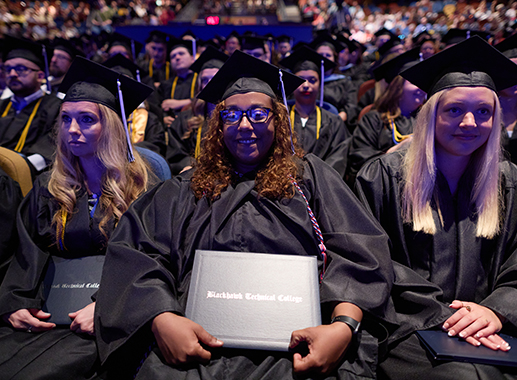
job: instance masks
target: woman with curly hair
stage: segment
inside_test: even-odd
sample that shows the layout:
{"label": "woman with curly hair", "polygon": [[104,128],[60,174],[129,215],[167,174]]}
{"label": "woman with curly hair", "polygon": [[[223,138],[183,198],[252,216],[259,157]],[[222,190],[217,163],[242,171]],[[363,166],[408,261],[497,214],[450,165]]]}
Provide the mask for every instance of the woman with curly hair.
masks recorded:
{"label": "woman with curly hair", "polygon": [[388,87],[374,103],[372,109],[362,117],[353,133],[349,159],[350,175],[354,178],[358,171],[368,160],[385,153],[391,148],[407,142],[413,130],[413,125],[416,114],[425,100],[425,92],[398,75],[403,69],[415,64],[419,61],[418,49],[413,49],[394,58],[384,63],[374,71],[377,81],[388,82]]}
{"label": "woman with curly hair", "polygon": [[54,379],[89,378],[94,375],[97,361],[93,320],[95,301],[79,309],[65,309],[65,321],[57,319],[53,310],[43,311],[46,294],[42,283],[51,262],[59,262],[63,259],[77,259],[105,254],[107,242],[119,219],[133,201],[148,188],[150,179],[147,166],[128,144],[127,132],[121,119],[116,84],[119,79],[126,95],[125,110],[129,113],[140,104],[152,90],[148,87],[85,59],[77,58],[64,80],[61,89],[67,89],[57,123],[57,149],[52,169],[37,179],[31,192],[23,201],[18,214],[19,249],[8,270],[0,291],[0,314],[7,326],[0,329],[0,370],[3,378],[29,379],[46,377]]}
{"label": "woman with curly hair", "polygon": [[[458,342],[458,337],[474,346],[503,351],[501,358],[511,347],[499,332],[515,335],[516,325],[515,302],[517,295],[517,216],[515,209],[517,198],[517,167],[502,158],[500,141],[501,131],[501,109],[496,92],[517,83],[517,70],[514,64],[477,36],[441,52],[404,71],[401,75],[428,93],[429,99],[416,118],[413,137],[408,147],[372,160],[359,172],[356,183],[360,197],[390,236],[395,275],[392,297],[399,325],[389,338],[388,355],[380,365],[379,379],[514,379],[517,371],[488,364],[434,361],[419,341],[417,334],[436,334],[434,339],[442,339],[461,356],[464,342]],[[480,358],[488,356],[485,348],[478,348]]]}
{"label": "woman with curly hair", "polygon": [[[229,59],[198,97],[218,105],[209,122],[201,153],[193,169],[164,183],[133,204],[121,220],[118,231],[110,242],[95,314],[100,358],[118,376],[121,362],[128,363],[133,356],[136,366],[143,357],[136,378],[218,378],[233,379],[292,378],[294,373],[322,373],[331,378],[374,378],[377,353],[377,340],[370,331],[384,318],[385,301],[391,282],[391,269],[386,260],[387,241],[385,235],[366,214],[338,174],[321,160],[310,154],[304,156],[291,138],[291,129],[286,107],[276,99],[282,88],[279,77],[283,78],[287,96],[304,81],[237,50]],[[290,346],[293,352],[281,352],[229,349],[200,325],[185,317],[185,306],[195,253],[199,249],[208,250],[317,256],[321,270],[320,299],[325,324],[292,332]],[[320,235],[315,234],[317,224]]]}

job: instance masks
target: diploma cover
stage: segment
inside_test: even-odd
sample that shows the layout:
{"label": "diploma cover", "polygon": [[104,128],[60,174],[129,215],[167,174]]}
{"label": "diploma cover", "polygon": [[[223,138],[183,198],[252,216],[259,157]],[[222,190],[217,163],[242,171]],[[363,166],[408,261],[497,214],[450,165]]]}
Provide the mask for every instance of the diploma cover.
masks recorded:
{"label": "diploma cover", "polygon": [[43,285],[45,300],[42,310],[52,314],[48,321],[61,325],[70,325],[71,320],[68,314],[81,309],[92,302],[91,296],[98,290],[102,273],[105,256],[101,255],[95,256],[87,256],[79,258],[68,259],[52,256],[49,262]]}
{"label": "diploma cover", "polygon": [[436,360],[469,362],[492,365],[507,366],[517,366],[517,350],[514,349],[517,345],[517,338],[504,334],[499,334],[505,341],[509,343],[512,349],[506,352],[499,350],[495,351],[484,346],[476,347],[457,337],[449,337],[446,332],[437,330],[423,330],[417,331],[417,335],[426,348]]}
{"label": "diploma cover", "polygon": [[296,330],[321,325],[317,260],[315,256],[233,252],[196,250],[186,309],[186,317],[201,325],[206,331],[224,342],[224,347],[284,351],[288,351],[291,333]]}

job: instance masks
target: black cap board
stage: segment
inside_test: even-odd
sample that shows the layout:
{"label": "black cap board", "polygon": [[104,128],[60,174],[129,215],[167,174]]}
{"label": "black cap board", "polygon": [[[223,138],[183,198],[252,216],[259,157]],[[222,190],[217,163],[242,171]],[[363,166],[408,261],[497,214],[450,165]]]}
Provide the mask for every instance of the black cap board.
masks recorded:
{"label": "black cap board", "polygon": [[168,43],[168,51],[170,52],[175,49],[179,47],[183,47],[187,49],[189,51],[190,55],[193,55],[194,49],[196,42],[195,40],[187,39],[179,39],[172,36],[170,36]]}
{"label": "black cap board", "polygon": [[442,37],[441,41],[447,46],[453,45],[461,42],[471,37],[476,35],[480,37],[485,40],[487,40],[491,37],[490,33],[474,30],[468,30],[462,29],[452,28]]}
{"label": "black cap board", "polygon": [[106,67],[82,57],[77,57],[72,64],[63,81],[59,88],[59,91],[65,93],[64,102],[70,102],[87,101],[104,105],[121,115],[117,82],[119,79],[121,84],[121,90],[123,94],[125,115],[126,117],[133,111],[153,92],[152,88]]}
{"label": "black cap board", "polygon": [[517,65],[507,58],[500,52],[478,36],[474,36],[456,45],[442,51],[399,74],[427,93],[429,98],[437,92],[448,88],[461,87],[474,87],[481,86],[497,91],[510,87],[517,84]]}
{"label": "black cap board", "polygon": [[[43,54],[43,50],[44,46],[42,45],[28,40],[16,38],[9,35],[5,35],[4,41],[3,58],[3,62],[15,58],[24,58],[34,63],[43,71],[45,71],[45,62]],[[46,49],[47,53],[47,59],[50,59],[52,53],[52,49]]]}
{"label": "black cap board", "polygon": [[511,58],[517,58],[517,34],[515,34],[510,36],[501,42],[493,46],[496,48],[496,49],[503,53],[506,57]]}
{"label": "black cap board", "polygon": [[420,62],[420,57],[419,46],[401,54],[377,67],[373,71],[374,77],[376,81],[380,81],[382,79],[389,83],[404,70]]}
{"label": "black cap board", "polygon": [[215,104],[233,95],[251,92],[257,92],[265,94],[273,98],[282,97],[282,91],[280,76],[281,72],[286,96],[290,94],[305,81],[304,80],[292,74],[278,68],[268,63],[237,50],[232,55],[218,72],[200,93],[197,97],[208,102]]}
{"label": "black cap board", "polygon": [[116,32],[114,32],[110,37],[109,41],[109,46],[108,51],[114,46],[123,46],[131,55],[135,59],[136,57],[143,48],[143,44],[139,42],[121,34]]}
{"label": "black cap board", "polygon": [[259,48],[265,49],[264,48],[264,46],[268,38],[264,37],[247,35],[249,36],[243,36],[241,45],[241,49],[244,50],[253,50]]}
{"label": "black cap board", "polygon": [[309,45],[309,46],[315,50],[319,47],[323,45],[329,46],[331,47],[338,53],[345,49],[346,45],[338,41],[329,34],[328,33],[325,33],[321,34],[312,41]]}
{"label": "black cap board", "polygon": [[352,52],[358,49],[359,48],[358,44],[355,43],[343,35],[341,34],[337,36],[337,40],[342,43],[345,44],[349,51],[350,52]]}
{"label": "black cap board", "polygon": [[135,79],[139,76],[140,67],[130,60],[125,57],[121,54],[117,54],[110,58],[103,63],[104,66],[111,69],[115,71],[129,76],[130,78]]}
{"label": "black cap board", "polygon": [[149,33],[147,40],[146,38],[146,43],[154,42],[159,43],[167,44],[171,36],[164,32],[158,30],[154,30]]}
{"label": "black cap board", "polygon": [[321,66],[321,61],[323,61],[324,67],[324,72],[335,68],[336,64],[328,59],[319,54],[315,51],[306,46],[302,46],[287,57],[281,60],[278,64],[288,69],[293,73],[298,72],[302,70],[315,70],[320,76]]}
{"label": "black cap board", "polygon": [[386,28],[384,26],[377,31],[373,34],[377,37],[381,36],[382,35],[388,35],[393,38],[394,37],[396,37],[396,35],[392,32]]}
{"label": "black cap board", "polygon": [[55,38],[52,43],[52,48],[55,50],[61,50],[69,54],[72,60],[77,56],[84,56],[84,55],[80,50],[76,48],[75,44],[72,41],[61,38]]}
{"label": "black cap board", "polygon": [[214,68],[220,69],[223,65],[228,59],[228,55],[213,47],[213,46],[208,45],[205,50],[194,63],[190,66],[190,70],[194,72],[200,73],[203,69]]}
{"label": "black cap board", "polygon": [[286,43],[286,42],[291,44],[292,46],[292,37],[289,36],[284,34],[279,36],[275,39],[277,43]]}
{"label": "black cap board", "polygon": [[389,50],[396,46],[401,45],[403,42],[400,38],[396,37],[392,37],[382,45],[378,48],[378,50],[379,54],[383,56],[389,52]]}

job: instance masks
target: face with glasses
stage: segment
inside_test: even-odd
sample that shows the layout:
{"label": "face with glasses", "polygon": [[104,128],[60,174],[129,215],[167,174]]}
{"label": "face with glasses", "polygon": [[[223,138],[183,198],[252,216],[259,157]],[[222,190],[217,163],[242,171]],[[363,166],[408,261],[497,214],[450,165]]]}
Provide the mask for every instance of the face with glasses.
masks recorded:
{"label": "face with glasses", "polygon": [[32,94],[38,90],[44,78],[44,73],[40,70],[36,64],[24,58],[13,58],[6,61],[3,66],[3,70],[6,80],[6,84],[15,95],[21,97],[25,97]]}
{"label": "face with glasses", "polygon": [[262,164],[264,160],[269,154],[270,149],[273,144],[275,135],[275,127],[274,116],[272,110],[272,99],[267,95],[255,92],[243,94],[239,94],[228,97],[225,101],[225,107],[220,116],[223,121],[223,131],[224,143],[232,156],[235,170],[241,173],[246,173],[255,169]]}

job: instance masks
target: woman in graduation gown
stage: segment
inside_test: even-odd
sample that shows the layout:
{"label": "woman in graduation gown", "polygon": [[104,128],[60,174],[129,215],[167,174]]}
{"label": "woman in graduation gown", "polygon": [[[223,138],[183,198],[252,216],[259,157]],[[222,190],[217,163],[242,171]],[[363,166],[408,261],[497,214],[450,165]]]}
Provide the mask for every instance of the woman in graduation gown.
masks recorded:
{"label": "woman in graduation gown", "polygon": [[[306,81],[294,91],[295,104],[290,109],[289,116],[298,142],[305,153],[312,153],[333,167],[341,176],[345,175],[349,144],[351,136],[342,119],[317,105],[316,102],[318,95],[323,88],[321,81],[325,70],[330,70],[336,66],[333,62],[323,57],[310,48],[304,46],[298,49],[288,57],[279,62],[280,65],[288,68],[296,75]],[[320,71],[320,63],[323,59],[325,69]]]}
{"label": "woman in graduation gown", "polygon": [[[210,121],[206,139],[194,169],[163,183],[133,204],[120,221],[117,231],[110,241],[96,308],[96,330],[101,358],[115,377],[136,357],[142,361],[136,378],[242,379],[293,378],[293,371],[324,373],[331,378],[374,378],[378,341],[371,333],[378,322],[384,319],[385,303],[390,287],[392,269],[386,259],[387,240],[384,233],[365,211],[335,171],[315,156],[293,154],[288,115],[284,105],[275,99],[280,92],[279,73],[284,80],[287,95],[304,81],[237,50],[198,96],[204,100],[218,105]],[[183,317],[195,249],[307,255],[327,256],[327,265],[323,274],[323,261],[319,262],[322,273],[320,297],[325,325],[292,332],[291,349],[307,343],[308,355],[262,351],[224,349],[224,343],[209,334],[199,325]],[[352,329],[345,323],[328,323],[339,314],[355,327],[362,319],[364,328],[352,337]],[[321,232],[323,241],[316,239],[316,224]],[[314,214],[313,225],[308,210],[309,205]],[[294,180],[300,188],[293,187]]]}
{"label": "woman in graduation gown", "polygon": [[[357,107],[357,89],[350,79],[350,78],[337,72],[333,68],[325,71],[324,82],[325,91],[324,92],[324,101],[333,105],[338,109],[339,115],[343,121],[353,120],[358,115],[359,111]],[[328,34],[324,34],[312,42],[310,46],[318,53],[333,62],[338,62],[338,53],[347,47],[334,39]]]}
{"label": "woman in graduation gown", "polygon": [[94,378],[98,361],[93,324],[94,301],[80,310],[70,310],[70,325],[60,326],[46,321],[51,315],[43,311],[44,295],[42,283],[51,257],[70,259],[105,254],[108,239],[121,215],[148,185],[148,170],[136,151],[132,157],[128,144],[128,137],[119,115],[117,79],[126,93],[125,110],[130,111],[143,101],[152,89],[104,67],[82,58],[76,58],[62,84],[67,93],[61,108],[58,125],[58,146],[52,170],[38,178],[29,194],[21,204],[17,219],[19,249],[9,268],[0,290],[0,314],[5,325],[0,328],[0,371],[2,379],[73,379]]}
{"label": "woman in graduation gown", "polygon": [[508,351],[510,347],[497,333],[503,329],[511,332],[517,325],[516,305],[517,293],[517,216],[515,209],[517,202],[517,167],[507,161],[501,160],[500,135],[501,112],[496,91],[517,84],[517,71],[514,64],[477,36],[437,54],[400,74],[428,93],[429,99],[420,112],[415,125],[413,138],[408,149],[385,155],[369,163],[359,172],[356,183],[360,197],[387,231],[391,239],[395,276],[392,298],[400,326],[390,337],[389,354],[380,367],[380,378],[401,379],[499,379],[517,378],[515,370],[487,365],[457,362],[435,363],[419,343],[415,331],[435,328],[439,334],[447,334],[453,339],[461,337],[474,346],[482,345],[494,350]]}
{"label": "woman in graduation gown", "polygon": [[388,150],[407,139],[413,131],[413,125],[416,113],[425,100],[425,93],[413,84],[398,75],[402,70],[418,62],[418,49],[414,49],[390,60],[377,68],[374,72],[378,81],[384,79],[388,84],[387,89],[374,104],[371,110],[362,117],[354,131],[350,150],[349,163],[350,170],[349,174],[353,179],[361,167],[369,160],[377,156],[385,154]]}

